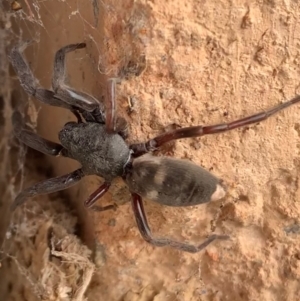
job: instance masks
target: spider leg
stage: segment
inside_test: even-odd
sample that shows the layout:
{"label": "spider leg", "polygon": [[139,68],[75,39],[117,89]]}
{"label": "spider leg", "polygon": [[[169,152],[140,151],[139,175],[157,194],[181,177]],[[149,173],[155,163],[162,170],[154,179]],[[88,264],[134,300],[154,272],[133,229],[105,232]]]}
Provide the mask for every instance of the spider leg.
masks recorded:
{"label": "spider leg", "polygon": [[[90,208],[92,207],[95,202],[99,199],[107,192],[111,185],[112,184],[108,182],[104,182],[96,191],[92,193],[89,197],[84,203],[85,207]],[[97,207],[100,208],[106,208],[104,207]],[[104,210],[99,210],[98,208],[98,211],[102,211]],[[111,206],[113,205],[108,205]]]}
{"label": "spider leg", "polygon": [[24,44],[17,46],[13,48],[8,56],[13,67],[18,76],[20,83],[23,88],[29,95],[33,96],[40,101],[46,104],[54,106],[61,107],[69,109],[72,109],[72,107],[58,98],[56,98],[54,92],[52,91],[41,88],[38,81],[34,76],[26,60],[24,59],[23,52],[30,42],[25,42]]}
{"label": "spider leg", "polygon": [[27,129],[24,123],[21,113],[18,111],[14,111],[12,118],[13,128],[14,133],[18,140],[22,141],[26,145],[38,151],[47,155],[57,156],[60,155],[67,156],[67,150],[64,149],[62,145],[43,138],[38,135],[32,131],[29,127]]}
{"label": "spider leg", "polygon": [[[103,108],[101,108],[101,104],[99,102],[99,107],[97,108],[92,112],[85,111],[81,112],[82,115],[87,122],[95,122],[103,124],[106,122],[106,119]],[[117,116],[116,117],[114,133],[118,133],[124,140],[128,138],[129,131],[127,122],[123,117]]]}
{"label": "spider leg", "polygon": [[297,96],[292,99],[286,102],[280,104],[268,110],[260,112],[250,116],[227,123],[222,123],[209,126],[195,126],[183,128],[168,132],[151,139],[144,143],[133,144],[129,147],[133,150],[135,156],[140,156],[144,154],[155,150],[164,144],[173,140],[184,138],[197,137],[229,131],[234,129],[255,123],[260,122],[267,119],[271,116],[280,111],[299,102],[300,102],[300,96]]}
{"label": "spider leg", "polygon": [[204,242],[197,246],[186,243],[176,241],[165,238],[155,238],[153,237],[147,221],[142,199],[138,194],[132,193],[132,205],[137,224],[137,225],[142,236],[147,242],[153,245],[161,247],[164,246],[169,246],[173,248],[188,252],[193,253],[199,252],[215,240],[218,239],[225,240],[230,238],[226,235],[212,235],[207,238]]}
{"label": "spider leg", "polygon": [[115,204],[109,205],[102,207],[103,206],[94,205],[94,203],[104,195],[108,190],[112,183],[106,182],[100,186],[96,191],[92,193],[89,197],[84,203],[85,206],[90,209],[94,211],[98,211],[100,212],[108,210],[115,210],[117,209],[117,205]]}
{"label": "spider leg", "polygon": [[72,51],[86,47],[86,43],[80,43],[76,44],[71,44],[64,47],[57,51],[54,61],[54,69],[52,81],[52,86],[56,95],[65,102],[78,109],[87,122],[97,122],[106,124],[106,128],[109,133],[117,132],[123,137],[127,137],[128,127],[124,119],[115,117],[115,98],[116,90],[115,79],[109,79],[107,82],[106,109],[106,113],[105,115],[103,105],[96,99],[88,94],[82,92],[76,91],[65,84],[66,72],[66,54]]}
{"label": "spider leg", "polygon": [[65,84],[66,72],[66,54],[73,51],[77,49],[81,49],[86,47],[86,43],[79,43],[77,44],[71,44],[61,48],[56,52],[54,61],[54,65],[52,81],[52,87],[56,95],[65,102],[71,106],[88,112],[92,112],[99,107],[99,103],[97,99],[88,94],[75,90],[69,87]]}
{"label": "spider leg", "polygon": [[11,206],[11,210],[15,210],[19,206],[23,204],[27,199],[27,198],[32,197],[38,195],[47,194],[55,192],[66,189],[72,186],[81,180],[84,176],[82,169],[78,169],[69,174],[57,177],[40,182],[30,187],[19,193]]}

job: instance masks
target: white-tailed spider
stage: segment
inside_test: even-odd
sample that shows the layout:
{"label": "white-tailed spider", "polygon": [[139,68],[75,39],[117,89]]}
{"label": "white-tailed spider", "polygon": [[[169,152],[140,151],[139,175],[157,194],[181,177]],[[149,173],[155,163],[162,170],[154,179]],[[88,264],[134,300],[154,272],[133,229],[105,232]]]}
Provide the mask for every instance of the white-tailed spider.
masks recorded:
{"label": "white-tailed spider", "polygon": [[[55,56],[51,91],[40,87],[22,53],[29,43],[25,43],[21,46],[14,47],[10,53],[9,57],[22,86],[27,93],[45,104],[61,107],[71,110],[77,118],[78,122],[68,122],[59,133],[60,144],[44,139],[25,126],[21,113],[15,110],[13,116],[14,133],[19,140],[28,146],[45,154],[53,156],[64,156],[81,162],[81,168],[66,175],[49,179],[38,183],[26,189],[19,194],[12,205],[12,210],[22,204],[30,197],[42,194],[47,194],[65,189],[77,183],[86,175],[96,175],[103,178],[104,182],[84,203],[86,207],[91,208],[97,200],[107,192],[113,179],[117,177],[122,177],[132,194],[132,206],[137,224],[141,234],[146,241],[156,246],[168,246],[192,253],[200,251],[216,239],[229,239],[227,235],[211,235],[203,243],[196,245],[180,242],[165,238],[156,238],[152,236],[145,214],[142,197],[169,206],[192,206],[223,198],[225,194],[225,188],[221,180],[202,168],[189,161],[165,157],[153,157],[150,153],[158,149],[164,144],[173,140],[219,133],[255,123],[265,120],[272,115],[300,101],[300,95],[291,100],[278,105],[271,109],[232,122],[206,126],[194,126],[174,130],[155,137],[145,142],[128,145],[125,141],[127,134],[127,125],[124,119],[115,116],[116,107],[115,94],[115,80],[109,80],[107,86],[108,92],[104,102],[106,110],[100,102],[88,94],[76,91],[65,84],[65,57],[67,53],[85,47],[85,43],[74,44],[68,45],[58,50]],[[105,207],[95,206],[96,210],[102,211],[113,208],[113,204]]]}

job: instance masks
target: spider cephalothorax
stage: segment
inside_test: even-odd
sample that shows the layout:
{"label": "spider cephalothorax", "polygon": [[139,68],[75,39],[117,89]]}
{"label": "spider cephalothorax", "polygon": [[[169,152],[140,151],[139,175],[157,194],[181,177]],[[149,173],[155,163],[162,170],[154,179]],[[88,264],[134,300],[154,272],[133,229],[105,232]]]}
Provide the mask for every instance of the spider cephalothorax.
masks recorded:
{"label": "spider cephalothorax", "polygon": [[115,133],[109,134],[106,132],[105,125],[93,122],[84,123],[68,122],[59,133],[59,139],[62,145],[67,151],[67,156],[78,161],[82,164],[82,170],[87,175],[91,174],[100,176],[109,182],[110,181],[117,177],[122,177],[124,172],[124,168],[129,161],[131,152],[124,140],[119,134]]}
{"label": "spider cephalothorax", "polygon": [[[34,76],[22,54],[28,43],[24,43],[22,47],[14,47],[9,56],[11,62],[25,91],[37,99],[46,104],[65,108],[71,110],[77,118],[78,122],[68,122],[59,133],[60,144],[44,139],[25,126],[21,114],[16,110],[13,115],[14,133],[18,139],[30,147],[48,155],[69,157],[80,162],[82,167],[69,174],[44,181],[36,184],[26,189],[17,196],[12,206],[13,209],[25,202],[28,197],[49,193],[65,189],[75,184],[86,175],[97,175],[104,178],[104,182],[85,202],[86,207],[92,207],[97,200],[109,189],[112,180],[117,177],[122,177],[126,183],[132,195],[132,205],[138,227],[144,239],[157,246],[169,246],[189,252],[198,252],[216,239],[229,239],[228,235],[211,235],[204,242],[197,246],[164,238],[153,238],[149,227],[143,205],[142,198],[146,198],[164,205],[173,206],[188,206],[200,204],[223,198],[225,194],[225,188],[222,181],[204,169],[186,160],[152,156],[150,153],[166,143],[176,139],[194,137],[223,132],[264,120],[281,110],[290,106],[300,101],[300,95],[269,110],[262,112],[225,124],[218,124],[210,126],[197,126],[182,128],[165,133],[146,142],[129,145],[125,142],[127,135],[127,125],[123,118],[115,117],[115,80],[108,80],[108,92],[104,102],[106,110],[103,109],[103,105],[90,95],[73,90],[64,83],[65,75],[65,53],[86,47],[85,43],[67,45],[59,50],[55,55],[52,85],[53,90],[47,90],[39,86],[38,80]],[[100,211],[110,209],[114,206],[96,207]]]}

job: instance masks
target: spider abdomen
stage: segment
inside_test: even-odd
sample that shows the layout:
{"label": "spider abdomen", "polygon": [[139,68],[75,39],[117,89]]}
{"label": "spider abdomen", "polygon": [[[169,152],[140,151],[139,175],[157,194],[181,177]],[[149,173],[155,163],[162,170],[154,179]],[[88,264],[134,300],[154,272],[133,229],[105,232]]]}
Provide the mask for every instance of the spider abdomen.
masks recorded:
{"label": "spider abdomen", "polygon": [[109,134],[106,132],[105,125],[97,123],[82,123],[68,122],[59,133],[59,138],[63,147],[68,150],[68,156],[80,162],[83,170],[85,174],[97,175],[103,177],[105,180],[110,181],[114,178],[123,175],[124,167],[128,161],[130,156],[130,151],[127,145],[121,136],[115,133]]}
{"label": "spider abdomen", "polygon": [[134,160],[132,166],[132,170],[126,177],[126,182],[130,190],[149,200],[155,201],[161,204],[171,206],[190,206],[208,202],[211,200],[216,200],[225,196],[225,189],[221,184],[221,180],[216,177],[204,169],[187,160],[182,160],[165,157],[156,157],[149,155],[145,155]]}

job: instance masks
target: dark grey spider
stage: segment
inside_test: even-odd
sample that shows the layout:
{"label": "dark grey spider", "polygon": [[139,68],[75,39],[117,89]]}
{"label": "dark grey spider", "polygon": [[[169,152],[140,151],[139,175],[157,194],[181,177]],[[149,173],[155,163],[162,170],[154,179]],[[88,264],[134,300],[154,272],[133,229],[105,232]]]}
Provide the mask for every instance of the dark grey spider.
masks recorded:
{"label": "dark grey spider", "polygon": [[[157,157],[147,154],[157,149],[164,144],[176,139],[195,137],[223,132],[262,121],[281,110],[290,106],[300,101],[300,95],[269,110],[252,115],[232,122],[207,126],[196,126],[183,128],[171,131],[158,136],[144,143],[133,144],[128,146],[125,141],[127,134],[127,123],[121,118],[115,117],[115,80],[108,80],[108,96],[105,100],[105,113],[98,101],[90,95],[76,91],[65,85],[65,57],[66,53],[86,47],[85,43],[67,45],[59,50],[55,55],[52,85],[53,91],[44,89],[40,87],[22,54],[28,43],[13,48],[9,56],[11,62],[25,91],[40,101],[49,105],[61,107],[71,110],[77,118],[79,122],[68,122],[59,133],[60,144],[44,139],[25,127],[21,114],[16,110],[13,115],[14,133],[18,139],[28,146],[48,155],[69,157],[80,162],[82,167],[66,175],[49,179],[31,186],[19,194],[12,205],[12,210],[24,203],[28,197],[50,193],[65,189],[77,183],[86,175],[96,175],[102,177],[106,181],[84,202],[85,206],[89,208],[108,191],[113,179],[117,177],[122,177],[132,194],[132,205],[138,227],[143,238],[148,242],[156,246],[168,246],[192,253],[200,251],[216,239],[229,239],[228,235],[211,235],[204,242],[197,246],[164,238],[153,238],[145,214],[142,198],[146,198],[164,205],[173,206],[192,206],[220,199],[225,196],[225,189],[221,180],[202,168],[186,160],[182,160],[165,157]],[[110,205],[96,208],[101,211],[115,207]]]}

